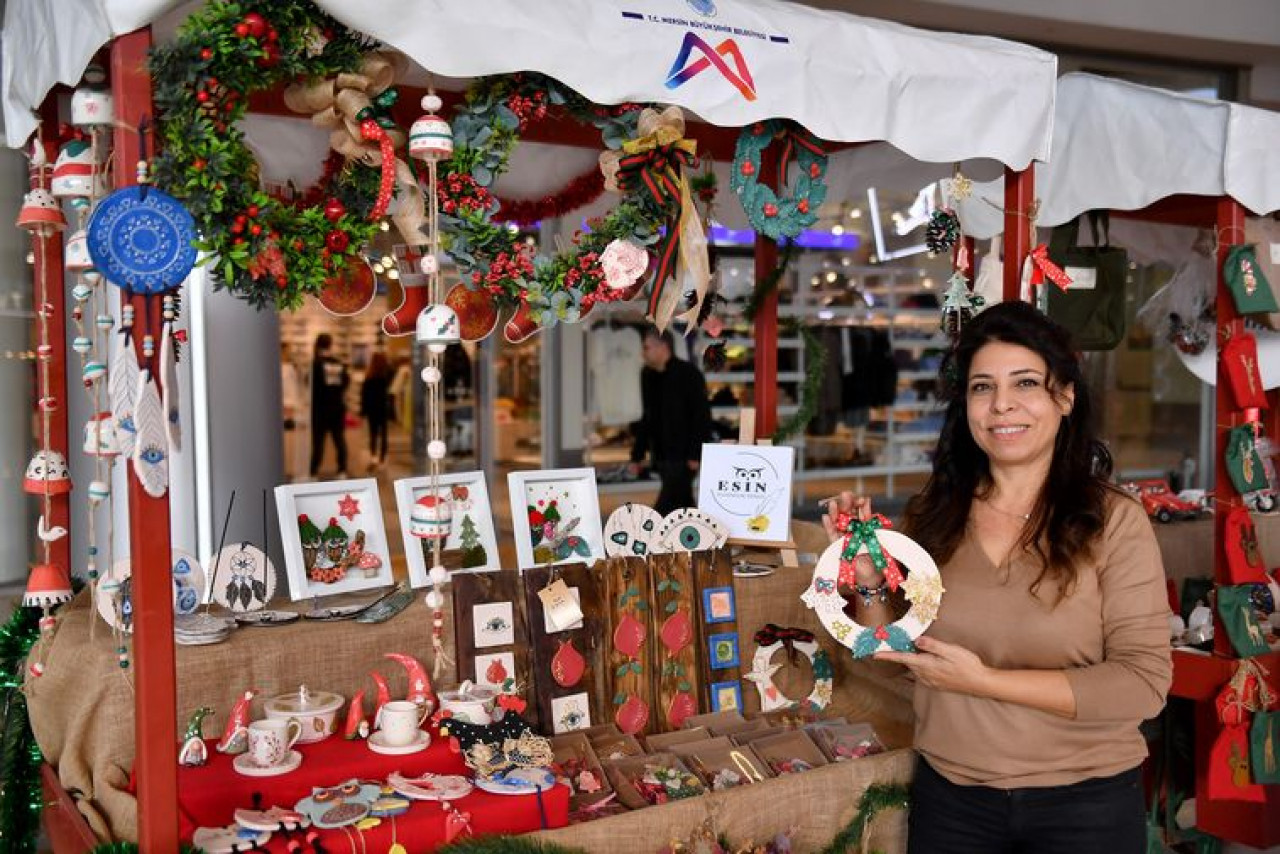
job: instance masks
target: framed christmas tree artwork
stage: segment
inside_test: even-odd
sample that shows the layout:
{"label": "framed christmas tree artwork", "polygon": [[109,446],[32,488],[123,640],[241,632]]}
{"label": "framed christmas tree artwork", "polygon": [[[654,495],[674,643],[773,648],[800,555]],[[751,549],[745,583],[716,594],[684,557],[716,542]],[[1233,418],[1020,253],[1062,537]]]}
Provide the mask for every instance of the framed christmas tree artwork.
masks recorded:
{"label": "framed christmas tree artwork", "polygon": [[435,539],[442,539],[443,565],[449,570],[488,571],[500,569],[500,562],[486,479],[482,471],[443,474],[437,477],[434,492],[430,476],[399,479],[394,484],[401,531],[411,583],[414,587],[427,586]]}

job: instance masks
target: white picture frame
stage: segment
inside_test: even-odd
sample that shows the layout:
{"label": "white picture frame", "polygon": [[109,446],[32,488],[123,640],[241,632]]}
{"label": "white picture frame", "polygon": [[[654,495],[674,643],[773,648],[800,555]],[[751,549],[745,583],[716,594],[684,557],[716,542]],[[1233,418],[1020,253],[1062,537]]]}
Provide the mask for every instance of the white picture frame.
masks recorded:
{"label": "white picture frame", "polygon": [[[580,562],[590,563],[605,556],[595,472],[593,468],[567,469],[512,472],[508,474],[509,498],[513,531],[515,536],[518,568],[523,570],[538,566]],[[558,543],[556,552],[548,554],[545,531],[534,532],[535,519],[531,517],[530,507],[543,519],[553,501],[556,518],[549,521],[554,525],[551,542]]]}
{"label": "white picture frame", "polygon": [[783,445],[703,444],[699,473],[698,508],[721,522],[728,529],[729,542],[778,544],[790,541],[792,478],[795,448]]}
{"label": "white picture frame", "polygon": [[[462,548],[463,524],[462,518],[466,516],[471,518],[479,540],[478,547],[484,552],[483,560],[473,566],[464,566],[462,570],[475,572],[500,570],[501,564],[486,478],[483,470],[438,475],[437,482],[438,493],[450,497],[452,513],[449,536],[444,545],[445,550]],[[416,502],[431,492],[431,480],[429,476],[396,479],[394,486],[398,515],[411,586],[417,588],[429,586],[429,567],[423,548],[423,540],[412,535],[410,522],[413,508]],[[459,497],[459,490],[466,490],[465,497]]]}
{"label": "white picture frame", "polygon": [[[291,600],[301,601],[389,586],[393,583],[391,557],[383,520],[377,479],[367,478],[285,485],[275,487],[276,506]],[[305,514],[322,535],[330,526],[330,521],[347,536],[348,548],[361,530],[365,534],[363,551],[380,557],[380,565],[376,568],[353,565],[345,570],[340,579],[320,582],[311,574],[331,570],[330,566],[316,568],[317,562],[336,566],[339,550],[322,545],[317,553],[310,544],[305,551],[298,519]]]}

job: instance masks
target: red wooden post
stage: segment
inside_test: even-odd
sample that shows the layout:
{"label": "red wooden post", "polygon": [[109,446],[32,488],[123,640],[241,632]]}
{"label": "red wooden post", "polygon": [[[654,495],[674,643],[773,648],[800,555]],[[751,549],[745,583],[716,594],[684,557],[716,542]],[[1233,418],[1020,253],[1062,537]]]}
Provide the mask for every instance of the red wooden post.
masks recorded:
{"label": "red wooden post", "polygon": [[[779,284],[761,303],[753,319],[754,333],[754,377],[755,435],[759,438],[771,437],[776,430],[778,421],[777,407],[778,401],[777,385],[778,295]],[[776,241],[757,232],[754,247],[755,279],[757,283],[774,273],[778,260],[778,247]],[[759,180],[769,186],[778,187],[778,155],[772,146],[762,151]]]}
{"label": "red wooden post", "polygon": [[[33,272],[35,307],[38,312],[48,309],[47,329],[48,343],[52,349],[47,368],[37,361],[38,397],[50,397],[56,402],[56,408],[51,412],[48,449],[61,454],[69,461],[67,354],[66,323],[67,319],[64,281],[63,232],[54,232],[46,236],[34,236],[32,242],[34,263]],[[50,496],[50,517],[45,521],[48,528],[62,527],[70,532],[70,493]],[[43,127],[51,136],[44,142],[47,162],[52,165],[58,153],[56,139],[57,109],[42,109]],[[49,553],[51,562],[69,572],[71,568],[71,538],[69,534],[51,543]],[[51,167],[32,171],[30,186],[48,189]],[[39,340],[41,321],[34,321],[35,340]],[[38,419],[44,417],[37,411]]]}
{"label": "red wooden post", "polygon": [[[130,466],[128,474],[130,549],[133,581],[135,698],[135,773],[137,786],[140,851],[163,853],[178,851],[176,686],[170,550],[170,510],[167,497],[156,499],[147,495]],[[114,135],[116,187],[135,185],[139,148],[137,128],[144,116],[154,116],[150,78],[145,64],[151,40],[150,31],[145,27],[114,40],[111,50],[111,76],[117,121]],[[158,337],[161,329],[160,300],[129,297],[135,311],[135,328]],[[142,361],[140,333],[133,337]]]}
{"label": "red wooden post", "polygon": [[1020,300],[1022,270],[1024,261],[1032,249],[1031,216],[1034,205],[1034,163],[1020,172],[1007,167],[1005,174],[1005,220],[1004,235],[1003,300],[1008,301]]}

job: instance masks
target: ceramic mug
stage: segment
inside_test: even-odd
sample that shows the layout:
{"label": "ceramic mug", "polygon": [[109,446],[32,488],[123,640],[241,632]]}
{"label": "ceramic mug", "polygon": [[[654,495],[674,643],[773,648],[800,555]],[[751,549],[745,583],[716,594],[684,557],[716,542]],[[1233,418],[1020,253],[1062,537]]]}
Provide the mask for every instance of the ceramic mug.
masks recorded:
{"label": "ceramic mug", "polygon": [[252,762],[260,767],[273,767],[283,764],[289,756],[291,749],[302,734],[302,725],[296,718],[284,719],[265,719],[252,722],[247,726],[248,752]]}
{"label": "ceramic mug", "polygon": [[387,702],[379,711],[378,727],[384,743],[391,747],[407,746],[413,743],[418,736],[421,725],[427,716],[429,708],[405,700]]}
{"label": "ceramic mug", "polygon": [[447,691],[440,694],[441,708],[450,712],[451,716],[458,720],[478,725],[486,725],[492,722],[492,713],[495,705],[497,692],[491,689],[473,685],[469,682],[465,682],[455,691]]}

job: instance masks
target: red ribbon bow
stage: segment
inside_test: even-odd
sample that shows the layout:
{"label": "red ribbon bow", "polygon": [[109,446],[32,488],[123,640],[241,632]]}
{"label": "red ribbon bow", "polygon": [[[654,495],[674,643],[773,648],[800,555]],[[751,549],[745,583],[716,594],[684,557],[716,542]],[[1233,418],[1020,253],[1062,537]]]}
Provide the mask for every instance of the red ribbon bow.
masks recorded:
{"label": "red ribbon bow", "polygon": [[1048,257],[1048,246],[1042,242],[1031,251],[1030,256],[1033,266],[1031,281],[1032,286],[1042,284],[1047,278],[1065,292],[1072,283],[1071,277]]}

